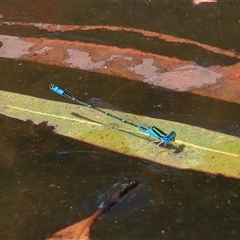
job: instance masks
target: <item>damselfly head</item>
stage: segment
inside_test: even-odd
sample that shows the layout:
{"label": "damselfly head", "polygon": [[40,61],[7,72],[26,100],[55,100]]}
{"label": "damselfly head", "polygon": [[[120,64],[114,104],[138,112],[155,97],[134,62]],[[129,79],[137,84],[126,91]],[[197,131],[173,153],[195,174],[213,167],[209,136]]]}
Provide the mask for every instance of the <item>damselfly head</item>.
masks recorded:
{"label": "damselfly head", "polygon": [[176,136],[176,132],[174,131],[170,132],[171,133],[167,136],[172,140],[170,141],[175,141]]}
{"label": "damselfly head", "polygon": [[162,141],[166,144],[172,142],[170,141],[175,141],[176,134],[177,133],[173,131],[171,132],[167,135],[162,138]]}

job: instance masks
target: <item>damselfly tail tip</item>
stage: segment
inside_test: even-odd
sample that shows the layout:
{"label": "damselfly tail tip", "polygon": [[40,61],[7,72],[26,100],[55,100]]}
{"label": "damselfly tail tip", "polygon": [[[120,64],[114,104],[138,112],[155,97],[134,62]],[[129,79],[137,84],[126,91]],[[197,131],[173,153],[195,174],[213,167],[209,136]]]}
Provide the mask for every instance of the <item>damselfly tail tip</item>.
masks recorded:
{"label": "damselfly tail tip", "polygon": [[55,86],[55,85],[51,83],[49,86],[50,89],[52,90]]}
{"label": "damselfly tail tip", "polygon": [[50,84],[49,86],[50,90],[51,90],[56,93],[61,94],[59,93],[64,91],[59,87],[53,84]]}

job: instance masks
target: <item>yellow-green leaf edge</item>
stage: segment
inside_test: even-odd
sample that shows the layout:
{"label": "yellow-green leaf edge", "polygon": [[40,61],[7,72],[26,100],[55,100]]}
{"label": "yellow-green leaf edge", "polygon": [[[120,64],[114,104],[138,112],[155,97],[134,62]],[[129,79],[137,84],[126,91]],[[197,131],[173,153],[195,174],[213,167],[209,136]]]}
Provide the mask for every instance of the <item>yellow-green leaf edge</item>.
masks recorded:
{"label": "yellow-green leaf edge", "polygon": [[[47,120],[50,125],[54,125],[57,133],[66,136],[104,148],[124,154],[133,156],[170,166],[185,169],[192,169],[215,174],[222,174],[229,177],[240,178],[240,138],[181,123],[152,118],[124,113],[130,119],[135,118],[137,123],[144,122],[158,127],[168,133],[175,130],[177,133],[176,143],[172,144],[167,148],[161,147],[156,147],[153,143],[149,142],[150,138],[135,128],[98,112],[89,108],[73,104],[47,100],[25,95],[4,91],[0,91],[0,113],[4,115],[25,121],[29,119],[37,124]],[[123,116],[123,113],[114,111],[117,116]]]}

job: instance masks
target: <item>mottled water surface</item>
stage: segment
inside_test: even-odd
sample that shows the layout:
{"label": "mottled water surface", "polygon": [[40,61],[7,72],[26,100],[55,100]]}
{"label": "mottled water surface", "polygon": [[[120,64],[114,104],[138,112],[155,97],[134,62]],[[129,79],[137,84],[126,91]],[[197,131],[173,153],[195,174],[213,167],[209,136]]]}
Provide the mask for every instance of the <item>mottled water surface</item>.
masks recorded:
{"label": "mottled water surface", "polygon": [[[146,240],[172,239],[213,240],[240,239],[239,197],[240,193],[240,182],[236,179],[187,170],[181,170],[118,154],[58,135],[53,132],[54,128],[44,123],[37,126],[30,121],[24,122],[0,114],[0,130],[1,134],[0,149],[1,153],[0,162],[0,240],[42,240],[59,230],[90,216],[105,202],[112,198],[124,184],[132,180],[139,181],[139,186],[128,194],[108,213],[93,224],[90,235],[92,240],[121,239]],[[128,112],[186,123],[240,137],[240,109],[239,105],[185,93],[179,93],[116,77],[23,61],[0,59],[0,89],[52,100],[65,101],[52,93],[48,87],[51,82],[61,86],[85,101],[93,97],[98,97],[110,103],[118,109]],[[3,21],[47,22],[59,24],[98,25],[112,25],[139,28],[194,40],[222,48],[239,51],[239,12],[240,7],[238,3],[220,1],[216,4],[193,5],[190,1],[119,1],[79,1],[43,2],[36,1],[6,2],[0,3],[0,15]],[[175,56],[183,60],[191,60],[203,66],[233,64],[234,60],[191,47],[175,46],[174,50],[168,44],[152,39],[143,38],[136,34],[113,33],[110,35],[96,31],[51,34],[31,28],[0,26],[0,33],[18,36],[60,38],[75,41],[82,41],[134,48],[168,56]]]}

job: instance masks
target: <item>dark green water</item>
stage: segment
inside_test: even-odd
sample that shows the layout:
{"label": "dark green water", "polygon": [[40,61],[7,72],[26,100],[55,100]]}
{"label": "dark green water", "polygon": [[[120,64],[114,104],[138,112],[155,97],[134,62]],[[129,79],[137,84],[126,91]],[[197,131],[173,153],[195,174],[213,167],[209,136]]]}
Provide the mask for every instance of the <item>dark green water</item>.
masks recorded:
{"label": "dark green water", "polygon": [[[132,180],[139,180],[139,187],[131,192],[104,217],[91,227],[91,239],[131,239],[135,240],[156,239],[202,239],[240,239],[239,222],[239,207],[240,181],[221,176],[175,169],[115,153],[64,137],[52,133],[53,128],[42,124],[36,126],[29,121],[24,122],[1,115],[0,120],[1,139],[0,144],[1,157],[0,172],[0,187],[1,191],[0,204],[0,240],[17,240],[42,239],[67,226],[88,217],[96,211],[103,201],[108,201],[117,186]],[[15,60],[0,59],[0,89],[47,99],[61,100],[49,90],[47,85],[54,83],[62,86],[75,95],[83,97],[85,101],[92,97],[98,97],[107,101],[117,108],[133,113],[187,123],[240,137],[240,110],[239,105],[185,93],[177,93],[116,77]],[[190,2],[160,1],[120,1],[92,2],[82,1],[54,3],[32,1],[31,5],[22,3],[0,3],[7,21],[19,21],[48,22],[64,24],[111,25],[140,28],[194,40],[222,48],[239,50],[239,4],[228,2],[195,6]],[[131,47],[168,56],[175,56],[184,60],[191,60],[205,66],[216,64],[227,65],[235,63],[236,59],[228,59],[199,49],[167,44],[155,39],[146,40],[137,34],[112,33],[95,31],[85,32],[78,32],[47,36],[90,42],[96,42],[123,47]],[[31,28],[0,26],[0,33],[21,36],[38,36],[47,33]]]}

